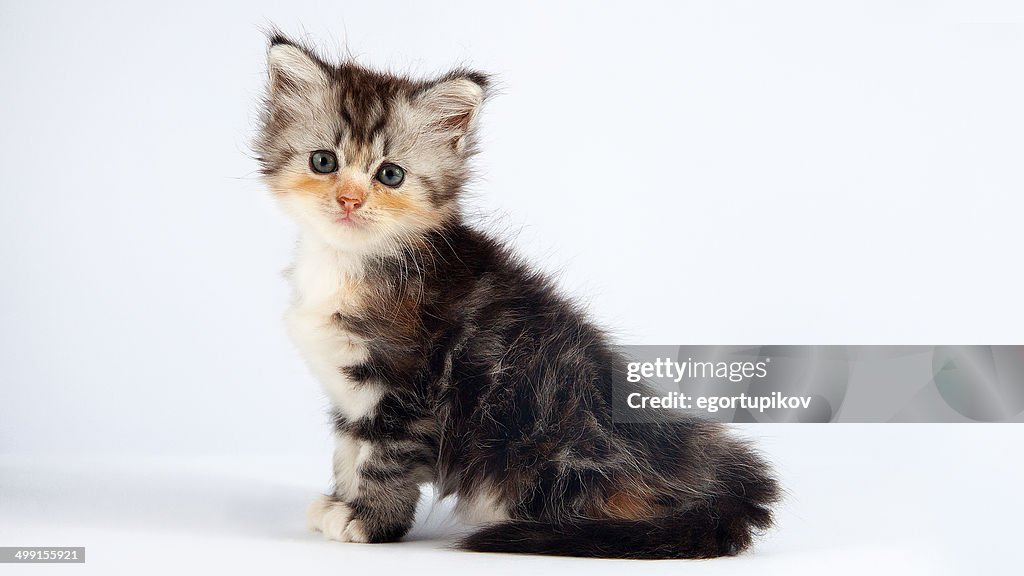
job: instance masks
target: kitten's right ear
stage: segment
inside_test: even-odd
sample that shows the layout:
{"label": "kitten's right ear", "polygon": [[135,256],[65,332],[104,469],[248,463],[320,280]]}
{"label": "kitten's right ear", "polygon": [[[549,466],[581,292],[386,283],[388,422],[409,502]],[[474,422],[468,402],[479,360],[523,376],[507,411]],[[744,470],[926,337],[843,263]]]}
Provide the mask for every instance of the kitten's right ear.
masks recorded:
{"label": "kitten's right ear", "polygon": [[326,66],[312,53],[294,42],[279,34],[271,35],[268,57],[269,84],[271,97],[288,94],[301,94],[308,90],[326,87],[329,81]]}

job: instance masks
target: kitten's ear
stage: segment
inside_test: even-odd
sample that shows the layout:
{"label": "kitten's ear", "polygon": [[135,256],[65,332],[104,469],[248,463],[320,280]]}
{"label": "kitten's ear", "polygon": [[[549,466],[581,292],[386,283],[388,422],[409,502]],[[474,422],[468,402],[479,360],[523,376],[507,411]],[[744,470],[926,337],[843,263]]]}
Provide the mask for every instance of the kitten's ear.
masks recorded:
{"label": "kitten's ear", "polygon": [[457,71],[428,86],[419,93],[416,102],[429,116],[431,127],[443,133],[449,140],[456,152],[463,153],[466,148],[467,137],[471,137],[476,127],[478,112],[485,98],[488,81],[487,77],[479,72]]}
{"label": "kitten's ear", "polygon": [[326,87],[330,81],[324,64],[313,54],[299,45],[278,34],[271,37],[268,56],[269,85],[271,98],[288,95],[300,95],[310,90]]}

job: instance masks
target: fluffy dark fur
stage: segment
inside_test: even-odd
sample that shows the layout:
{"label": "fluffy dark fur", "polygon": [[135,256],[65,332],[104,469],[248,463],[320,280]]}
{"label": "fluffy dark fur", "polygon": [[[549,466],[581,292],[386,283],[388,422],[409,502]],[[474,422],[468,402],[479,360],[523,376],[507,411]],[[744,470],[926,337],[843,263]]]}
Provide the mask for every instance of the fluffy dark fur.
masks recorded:
{"label": "fluffy dark fur", "polygon": [[[328,206],[343,187],[359,185],[368,213],[380,201],[380,220],[367,220],[366,228],[385,226],[394,202],[424,213],[425,226],[393,233],[354,231],[324,240],[312,238],[331,228],[312,223],[304,229],[303,241],[345,254],[347,276],[336,308],[325,308],[323,330],[361,346],[357,361],[336,366],[351,397],[376,390],[372,408],[356,412],[337,399],[334,420],[342,454],[334,461],[339,485],[315,513],[314,527],[339,540],[386,542],[401,538],[411,527],[421,482],[435,482],[442,493],[490,510],[493,521],[460,543],[468,550],[618,558],[706,558],[737,553],[749,547],[756,532],[770,526],[779,488],[761,458],[717,423],[667,417],[653,423],[614,423],[611,408],[623,390],[611,387],[614,375],[625,366],[607,337],[545,279],[493,238],[462,223],[457,201],[465,180],[476,113],[488,82],[483,74],[460,70],[425,83],[377,73],[348,62],[336,67],[282,36],[272,37],[271,87],[258,150],[270,187],[287,202],[290,195],[314,195],[308,206]],[[311,150],[337,149],[341,158],[371,158],[363,168],[311,183],[301,172]],[[372,182],[372,169],[382,161],[408,162],[406,191],[385,189]],[[444,145],[423,153],[440,155],[415,175],[415,144],[405,143],[405,156],[393,154],[415,123],[414,133]],[[451,95],[467,109],[446,107],[441,117],[429,113],[431,92]],[[290,77],[287,66],[299,57],[298,50],[316,67]],[[303,97],[332,111],[303,117]],[[274,57],[274,48],[283,45],[295,50]],[[299,284],[298,308],[307,303]],[[322,136],[301,140],[309,130]]]}

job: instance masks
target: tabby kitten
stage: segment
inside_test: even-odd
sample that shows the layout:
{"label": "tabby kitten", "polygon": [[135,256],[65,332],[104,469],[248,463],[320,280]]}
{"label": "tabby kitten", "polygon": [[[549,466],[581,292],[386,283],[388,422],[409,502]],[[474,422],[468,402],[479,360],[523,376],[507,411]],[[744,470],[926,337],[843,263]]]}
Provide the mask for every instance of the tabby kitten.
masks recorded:
{"label": "tabby kitten", "polygon": [[487,95],[488,77],[463,68],[426,82],[369,70],[350,61],[334,65],[277,33],[270,39],[268,92],[256,149],[267,184],[301,230],[292,279],[295,295],[287,320],[291,335],[332,402],[335,443],[333,491],[310,506],[309,523],[328,538],[346,542],[386,542],[400,539],[411,527],[422,483],[434,482],[442,495],[457,495],[457,511],[481,528],[460,543],[468,550],[627,558],[705,558],[735,553],[749,547],[754,532],[771,524],[770,505],[777,499],[778,487],[760,457],[713,422],[665,417],[662,422],[641,424],[612,423],[613,375],[625,366],[605,335],[545,279],[492,237],[463,223],[458,200],[468,176],[480,106]]}

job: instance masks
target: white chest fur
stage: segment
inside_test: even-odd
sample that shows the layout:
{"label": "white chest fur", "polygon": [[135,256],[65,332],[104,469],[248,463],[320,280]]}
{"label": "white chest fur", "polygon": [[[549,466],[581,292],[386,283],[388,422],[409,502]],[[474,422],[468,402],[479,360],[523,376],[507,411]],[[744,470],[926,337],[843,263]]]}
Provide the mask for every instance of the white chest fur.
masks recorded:
{"label": "white chest fur", "polygon": [[334,316],[336,312],[353,312],[359,305],[359,291],[362,275],[358,259],[328,247],[307,241],[300,247],[291,278],[295,292],[293,303],[286,316],[289,332],[312,372],[319,381],[333,405],[348,419],[353,420],[371,414],[382,393],[380,386],[372,382],[353,382],[345,375],[343,368],[357,365],[366,360],[367,349],[359,337],[344,330]]}

